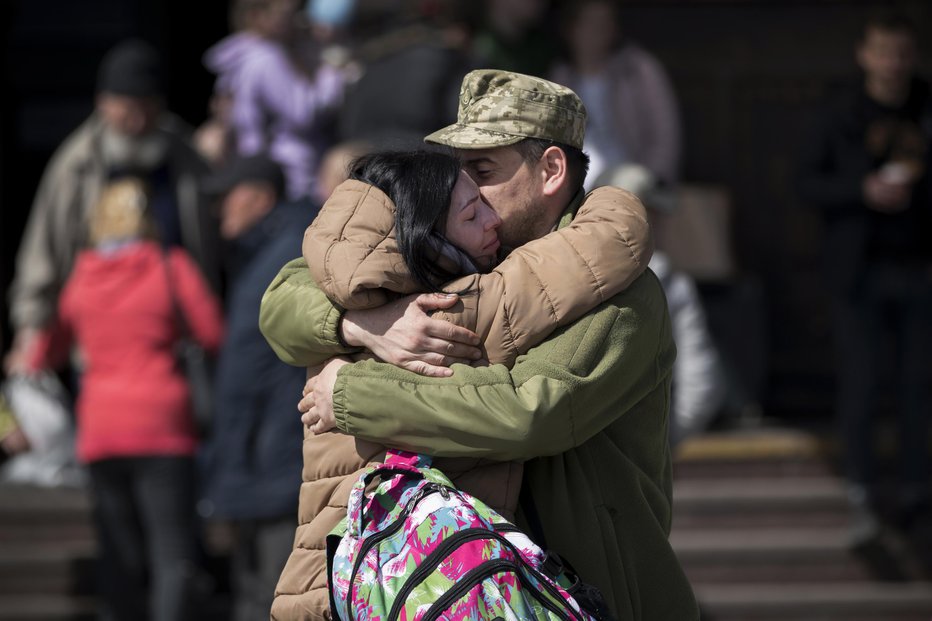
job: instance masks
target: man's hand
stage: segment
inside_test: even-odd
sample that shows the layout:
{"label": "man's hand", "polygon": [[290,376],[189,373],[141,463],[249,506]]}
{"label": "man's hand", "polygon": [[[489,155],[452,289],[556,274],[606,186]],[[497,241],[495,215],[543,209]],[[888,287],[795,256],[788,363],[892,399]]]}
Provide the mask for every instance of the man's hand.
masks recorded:
{"label": "man's hand", "polygon": [[339,369],[350,362],[346,357],[334,357],[320,367],[318,373],[309,377],[303,391],[303,397],[298,405],[298,409],[302,414],[301,420],[306,425],[317,435],[334,429],[336,425],[333,409],[333,391]]}
{"label": "man's hand", "polygon": [[454,363],[469,363],[482,357],[478,336],[471,331],[442,320],[430,318],[428,311],[450,308],[459,298],[454,294],[414,294],[378,308],[367,310],[347,311],[342,320],[341,331],[344,341],[349,345],[366,348],[381,360],[422,375],[438,377],[451,376],[452,372],[448,367]]}
{"label": "man's hand", "polygon": [[876,211],[884,213],[894,213],[904,210],[908,205],[911,197],[912,187],[910,183],[895,181],[889,181],[882,175],[878,173],[871,173],[864,179],[863,186],[864,199],[868,207]]}

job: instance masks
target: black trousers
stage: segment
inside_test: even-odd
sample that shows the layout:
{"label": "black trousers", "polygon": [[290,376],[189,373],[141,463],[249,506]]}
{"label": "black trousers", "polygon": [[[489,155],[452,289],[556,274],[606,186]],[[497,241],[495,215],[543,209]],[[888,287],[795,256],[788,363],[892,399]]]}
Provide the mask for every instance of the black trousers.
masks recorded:
{"label": "black trousers", "polygon": [[99,592],[105,608],[104,618],[116,621],[178,621],[190,618],[198,555],[195,509],[195,481],[193,460],[188,457],[139,457],[109,459],[92,463],[89,468],[99,546]]}
{"label": "black trousers", "polygon": [[848,481],[868,488],[876,482],[874,421],[877,414],[880,379],[891,372],[895,380],[895,403],[898,425],[899,480],[902,485],[915,489],[925,489],[929,481],[929,429],[932,406],[929,387],[932,368],[932,275],[926,270],[881,265],[870,267],[855,297],[835,301],[835,331],[837,382],[836,414],[846,459]]}

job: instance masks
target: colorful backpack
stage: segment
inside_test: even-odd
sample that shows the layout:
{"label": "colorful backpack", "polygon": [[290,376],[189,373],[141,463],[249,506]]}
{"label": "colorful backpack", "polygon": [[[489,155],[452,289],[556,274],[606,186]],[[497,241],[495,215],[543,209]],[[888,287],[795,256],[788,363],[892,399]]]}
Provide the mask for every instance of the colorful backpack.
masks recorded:
{"label": "colorful backpack", "polygon": [[[581,606],[574,592],[588,602],[594,590],[576,579],[555,554],[544,553],[530,538],[481,501],[456,488],[442,472],[430,467],[430,457],[389,450],[384,464],[372,464],[356,482],[349,499],[347,517],[328,537],[328,564],[332,619],[377,621],[490,620],[555,620],[590,621],[609,618],[602,605]],[[376,477],[382,479],[370,497],[365,490]]]}

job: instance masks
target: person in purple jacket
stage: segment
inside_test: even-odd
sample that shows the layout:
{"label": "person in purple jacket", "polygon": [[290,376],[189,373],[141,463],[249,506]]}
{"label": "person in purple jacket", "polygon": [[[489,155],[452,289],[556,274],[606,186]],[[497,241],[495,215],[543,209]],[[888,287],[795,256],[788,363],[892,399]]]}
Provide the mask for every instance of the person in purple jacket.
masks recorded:
{"label": "person in purple jacket", "polygon": [[233,154],[244,156],[266,153],[283,167],[286,180],[286,199],[293,201],[314,196],[317,170],[321,156],[332,141],[328,129],[334,123],[331,114],[343,100],[344,76],[341,70],[322,61],[311,47],[306,31],[300,27],[299,3],[294,0],[234,0],[231,9],[231,20],[235,31],[209,49],[204,56],[204,65],[217,75],[212,106],[215,116],[213,142],[208,131],[200,131],[200,147],[218,164]]}

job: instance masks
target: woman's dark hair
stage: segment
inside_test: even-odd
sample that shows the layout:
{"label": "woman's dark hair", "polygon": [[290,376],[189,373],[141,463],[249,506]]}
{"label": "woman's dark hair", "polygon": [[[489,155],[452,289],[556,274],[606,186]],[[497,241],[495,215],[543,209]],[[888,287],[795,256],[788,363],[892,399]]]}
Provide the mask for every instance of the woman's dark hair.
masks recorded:
{"label": "woman's dark hair", "polygon": [[446,241],[443,235],[454,186],[460,174],[461,164],[454,156],[445,153],[430,151],[385,151],[364,155],[351,162],[349,177],[377,187],[395,203],[396,240],[403,259],[413,277],[427,292],[438,292],[442,284],[460,275],[444,268],[437,261],[439,249]]}

